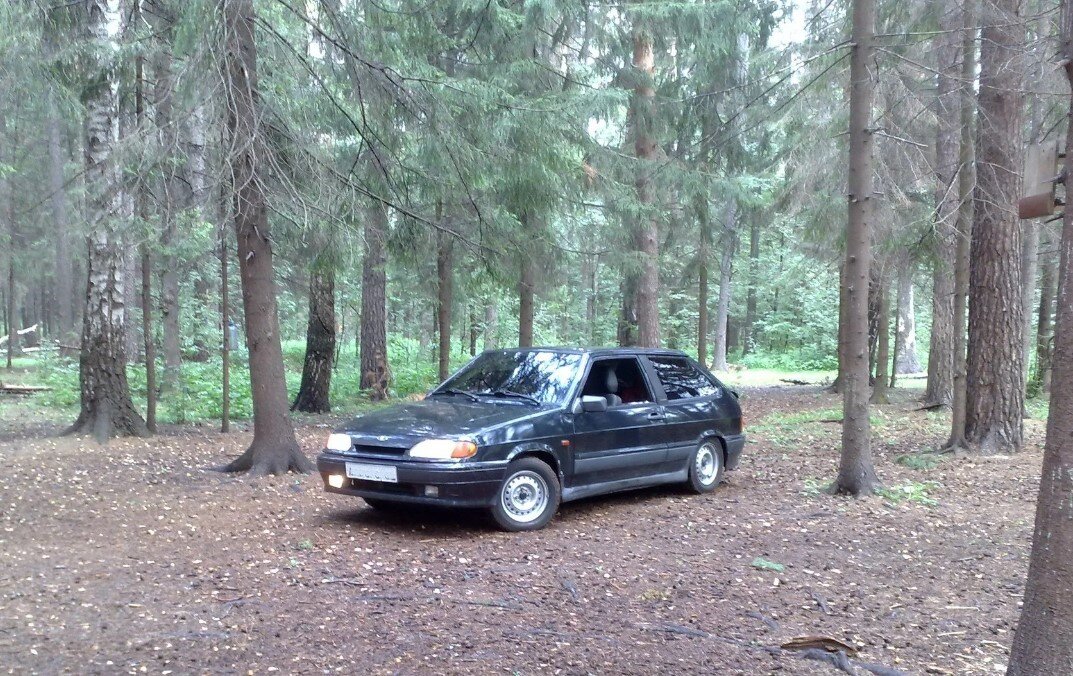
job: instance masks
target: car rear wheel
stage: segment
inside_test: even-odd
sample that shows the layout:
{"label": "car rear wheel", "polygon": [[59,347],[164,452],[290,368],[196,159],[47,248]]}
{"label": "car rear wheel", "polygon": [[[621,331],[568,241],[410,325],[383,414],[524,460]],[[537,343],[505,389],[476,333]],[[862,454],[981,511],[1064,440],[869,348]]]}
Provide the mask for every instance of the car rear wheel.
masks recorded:
{"label": "car rear wheel", "polygon": [[723,455],[721,444],[716,440],[709,439],[701,442],[691,457],[689,469],[689,486],[694,493],[707,493],[712,491],[721,481],[724,469]]}
{"label": "car rear wheel", "polygon": [[503,481],[497,494],[496,502],[491,511],[493,517],[500,528],[511,532],[535,530],[542,528],[549,522],[556,512],[560,502],[561,490],[558,479],[551,467],[536,458],[526,457],[514,461],[509,464]]}

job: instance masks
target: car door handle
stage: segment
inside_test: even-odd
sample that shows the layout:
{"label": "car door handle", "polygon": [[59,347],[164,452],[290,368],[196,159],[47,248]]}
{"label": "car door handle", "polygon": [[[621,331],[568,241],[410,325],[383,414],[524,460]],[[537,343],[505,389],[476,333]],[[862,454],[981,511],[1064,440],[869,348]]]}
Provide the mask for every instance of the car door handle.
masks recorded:
{"label": "car door handle", "polygon": [[647,417],[650,420],[656,421],[657,420],[665,420],[666,418],[665,414],[661,412],[656,411],[648,414]]}

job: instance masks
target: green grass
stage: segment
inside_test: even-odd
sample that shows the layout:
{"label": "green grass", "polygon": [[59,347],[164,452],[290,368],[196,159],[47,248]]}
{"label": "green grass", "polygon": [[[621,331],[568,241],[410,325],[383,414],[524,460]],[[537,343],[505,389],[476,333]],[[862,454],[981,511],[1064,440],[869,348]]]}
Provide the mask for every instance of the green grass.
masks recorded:
{"label": "green grass", "polygon": [[[175,390],[162,392],[158,398],[157,421],[166,424],[219,420],[222,414],[222,361],[215,355],[206,362],[183,362]],[[50,390],[21,401],[35,407],[70,417],[76,414],[79,403],[79,367],[77,359],[53,355],[18,358],[8,378],[10,382],[49,386]],[[399,398],[427,392],[438,383],[437,368],[428,349],[422,350],[417,340],[394,338],[389,341],[389,362],[392,367],[391,397]],[[340,345],[340,353],[332,376],[330,396],[334,415],[351,415],[373,405],[360,386],[360,367],[352,344]],[[244,350],[237,350],[231,354],[230,386],[231,390],[229,415],[232,420],[246,420],[252,417],[252,402],[247,358]],[[305,349],[304,340],[286,340],[282,344],[288,395],[293,400],[300,385]],[[135,406],[144,411],[147,391],[145,364],[130,364],[126,370]],[[470,359],[468,354],[458,353],[452,356],[452,368],[457,368]],[[157,364],[158,384],[163,379],[163,365]]]}
{"label": "green grass", "polygon": [[1026,401],[1026,409],[1030,418],[1041,420],[1046,420],[1049,413],[1049,406],[1050,398],[1048,394],[1041,394]]}
{"label": "green grass", "polygon": [[940,502],[930,496],[930,492],[940,488],[942,484],[932,481],[925,482],[907,482],[900,485],[880,488],[877,493],[890,502],[897,504],[905,502],[910,502],[928,506],[936,506]]}
{"label": "green grass", "polygon": [[942,457],[933,453],[908,453],[896,457],[894,461],[898,464],[911,469],[923,471],[933,469],[943,463]]}

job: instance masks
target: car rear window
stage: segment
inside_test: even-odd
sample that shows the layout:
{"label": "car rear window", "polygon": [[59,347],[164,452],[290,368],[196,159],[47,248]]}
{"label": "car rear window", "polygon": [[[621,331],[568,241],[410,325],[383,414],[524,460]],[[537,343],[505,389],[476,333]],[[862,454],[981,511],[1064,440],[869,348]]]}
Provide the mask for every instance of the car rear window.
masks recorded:
{"label": "car rear window", "polygon": [[648,357],[656,370],[659,379],[666,393],[668,400],[676,400],[709,396],[717,394],[719,390],[718,386],[704,373],[695,365],[687,359],[670,357]]}

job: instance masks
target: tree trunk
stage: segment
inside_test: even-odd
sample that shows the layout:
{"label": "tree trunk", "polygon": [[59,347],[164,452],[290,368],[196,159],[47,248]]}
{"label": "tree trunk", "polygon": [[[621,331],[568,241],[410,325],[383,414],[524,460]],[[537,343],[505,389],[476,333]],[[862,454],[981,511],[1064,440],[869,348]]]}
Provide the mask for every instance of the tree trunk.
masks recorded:
{"label": "tree trunk", "polygon": [[258,90],[256,44],[254,37],[255,17],[252,0],[220,0],[226,38],[224,91],[226,98],[228,140],[224,147],[232,148],[228,157],[238,257],[242,290],[254,417],[254,438],[246,452],[226,466],[225,471],[250,471],[255,474],[279,474],[290,470],[304,472],[312,470],[312,464],[299,448],[288,412],[288,403],[280,339],[273,253],[265,200],[263,178],[264,138],[260,126],[262,120]]}
{"label": "tree trunk", "polygon": [[925,404],[949,406],[953,397],[954,285],[957,239],[956,223],[958,208],[956,181],[959,163],[959,151],[957,123],[960,109],[959,82],[959,40],[960,16],[955,5],[936,1],[934,5],[939,17],[939,33],[936,38],[936,59],[940,67],[937,80],[935,166],[936,175],[933,248],[935,252],[933,271],[932,320],[928,366],[928,378],[924,398]]}
{"label": "tree trunk", "polygon": [[1052,316],[1057,288],[1057,277],[1055,267],[1055,258],[1051,255],[1046,255],[1041,262],[1040,289],[1040,302],[1038,310],[1036,377],[1040,392],[1049,392],[1051,386],[1052,358],[1054,331]]}
{"label": "tree trunk", "polygon": [[842,446],[838,476],[833,487],[835,492],[856,495],[872,493],[879,482],[873,465],[870,441],[868,346],[868,292],[872,254],[870,249],[873,211],[872,136],[870,125],[875,86],[868,70],[872,63],[874,48],[875,0],[853,0],[852,9],[853,19],[850,78],[850,142],[848,184],[849,197],[845,268],[843,283],[845,332],[840,371],[843,394]]}
{"label": "tree trunk", "polygon": [[450,359],[453,287],[453,238],[442,232],[438,232],[437,269],[437,288],[436,325],[438,336],[438,375],[441,382],[447,379],[450,374]]}
{"label": "tree trunk", "polygon": [[[14,193],[11,176],[6,173],[0,176],[0,215],[7,223],[7,238],[8,249],[6,253],[7,281],[6,306],[5,313],[7,320],[6,368],[10,370],[13,366],[13,353],[16,348],[18,340],[16,314],[16,294],[15,252],[17,252],[14,198]],[[0,134],[5,146],[0,155],[0,166],[5,162],[13,165],[15,158],[10,156],[9,148],[14,146],[6,136],[6,119],[0,119]]]}
{"label": "tree trunk", "polygon": [[[518,290],[519,298],[519,348],[533,347],[534,314],[534,295],[536,267],[532,255],[523,255],[520,264],[520,274]],[[534,230],[533,216],[528,212],[524,212],[521,217],[523,230],[531,237],[535,235]]]}
{"label": "tree trunk", "polygon": [[1022,250],[1022,272],[1021,289],[1023,296],[1022,306],[1024,311],[1023,332],[1023,365],[1027,378],[1030,371],[1033,342],[1033,330],[1036,317],[1034,312],[1039,243],[1039,225],[1031,220],[1026,220],[1021,222],[1024,228],[1024,238]]}
{"label": "tree trunk", "polygon": [[[156,433],[156,410],[157,396],[155,343],[153,338],[151,285],[152,259],[148,247],[143,247],[141,261],[141,298],[143,337],[145,356],[146,378],[146,412],[145,421],[147,429],[152,433]],[[144,197],[140,197],[139,201],[144,203]]]}
{"label": "tree trunk", "polygon": [[155,23],[162,34],[162,46],[158,53],[154,69],[155,121],[161,137],[164,175],[160,213],[161,217],[161,320],[164,360],[163,390],[174,391],[178,385],[181,366],[181,335],[179,290],[180,284],[179,258],[176,251],[179,244],[178,215],[181,208],[190,202],[188,184],[182,174],[178,158],[178,143],[177,124],[173,117],[174,83],[170,42],[170,26],[166,18],[158,17]]}
{"label": "tree trunk", "polygon": [[913,265],[903,267],[899,272],[898,281],[898,319],[894,373],[900,375],[921,372],[921,367],[916,350],[915,315],[915,292],[913,282]]}
{"label": "tree trunk", "polygon": [[476,310],[474,305],[468,303],[469,327],[469,343],[468,350],[470,358],[476,356],[477,343],[479,332],[479,325]]}
{"label": "tree trunk", "polygon": [[759,261],[760,233],[759,219],[755,217],[750,221],[750,238],[748,284],[745,317],[742,332],[742,356],[749,354],[755,347],[754,327],[757,317],[757,284]]}
{"label": "tree trunk", "polygon": [[299,390],[290,409],[310,413],[330,413],[330,385],[336,345],[335,300],[335,270],[332,262],[315,261],[310,275],[309,292],[309,313],[307,325],[306,346],[302,378]]}
{"label": "tree trunk", "polygon": [[706,202],[699,207],[698,213],[700,229],[698,259],[699,276],[698,285],[698,309],[697,344],[698,362],[706,366],[707,362],[708,318],[709,287],[708,276],[708,260],[710,256],[709,243],[711,237],[708,216],[708,207]]}
{"label": "tree trunk", "polygon": [[485,306],[485,312],[483,336],[484,340],[484,350],[498,349],[498,316],[497,307],[494,302],[488,302]]}
{"label": "tree trunk", "polygon": [[[1022,612],[1011,649],[1007,673],[1012,676],[1032,674],[1073,674],[1073,299],[1069,295],[1073,290],[1073,210],[1067,208],[1064,214],[1060,253],[1053,388],[1048,419],[1041,480],[1037,503],[1031,554]],[[1073,9],[1068,0],[1063,0],[1061,8],[1062,57],[1068,81],[1073,90]],[[1065,168],[1066,184],[1070,185],[1073,168],[1073,126],[1067,129]],[[1069,112],[1073,117],[1073,93]]]}
{"label": "tree trunk", "polygon": [[727,355],[728,342],[727,338],[728,320],[731,291],[733,255],[736,247],[738,207],[735,199],[731,198],[727,205],[721,242],[720,280],[716,314],[715,342],[713,352],[712,369],[717,372],[728,372]]}
{"label": "tree trunk", "polygon": [[54,100],[50,100],[49,116],[47,122],[47,142],[49,158],[49,181],[50,201],[55,249],[55,263],[53,293],[57,322],[57,332],[60,343],[69,343],[74,340],[75,331],[73,270],[71,260],[71,250],[69,236],[70,222],[66,195],[65,164],[66,157],[63,150],[61,122]]}
{"label": "tree trunk", "polygon": [[388,394],[391,376],[387,352],[386,311],[386,258],[385,243],[388,225],[388,213],[384,204],[374,203],[369,206],[364,228],[365,249],[362,267],[362,283],[359,356],[362,389],[368,390],[373,401],[384,400]]}
{"label": "tree trunk", "polygon": [[[839,267],[839,294],[837,338],[836,353],[838,368],[835,378],[828,389],[832,394],[843,394],[843,385],[842,374],[845,368],[846,360],[847,330],[847,315],[848,311],[845,256],[844,255]],[[777,300],[777,288],[775,296]]]}
{"label": "tree trunk", "polygon": [[227,223],[229,215],[226,200],[227,190],[222,188],[219,203],[218,235],[219,255],[220,287],[221,368],[221,433],[227,433],[230,429],[230,357],[232,348],[231,313],[229,294],[229,272],[228,268],[229,254],[227,239]]}
{"label": "tree trunk", "polygon": [[1019,0],[997,0],[984,5],[991,11],[982,18],[977,140],[975,212],[971,250],[967,372],[966,441],[980,453],[1006,453],[1018,450],[1023,440],[1024,369],[1022,267],[1023,231],[1014,208],[1020,192],[1020,172],[1022,161],[1022,121],[1023,95],[1018,91],[1023,83],[1022,54],[1025,30],[1018,16]]}
{"label": "tree trunk", "polygon": [[[146,375],[146,427],[152,434],[156,432],[156,413],[157,395],[155,342],[152,321],[152,255],[149,245],[144,243],[141,247],[141,288],[142,334],[144,346]],[[144,97],[144,57],[139,54],[136,58],[135,75],[136,79],[135,92],[135,111],[137,127],[142,128],[144,121],[145,106]],[[136,189],[135,200],[138,219],[143,223],[148,222],[148,197],[144,186],[139,184]],[[139,4],[136,11],[140,19],[141,11]]]}
{"label": "tree trunk", "polygon": [[643,347],[660,347],[659,306],[659,231],[651,176],[659,150],[654,131],[655,66],[652,37],[639,21],[633,28],[633,66],[637,80],[632,99],[631,120],[637,162],[635,184],[639,208],[633,230],[633,247],[636,254],[636,265],[630,268],[631,283],[626,286],[631,294],[624,316],[627,322],[626,343]]}
{"label": "tree trunk", "polygon": [[878,283],[878,332],[876,356],[875,382],[870,400],[871,404],[889,404],[888,396],[890,363],[890,309],[889,270],[883,270],[879,276]]}
{"label": "tree trunk", "polygon": [[107,84],[114,73],[111,61],[116,41],[115,31],[120,21],[111,12],[108,0],[89,0],[85,17],[92,48],[91,56],[87,57],[89,72],[100,77],[105,84],[87,89],[83,101],[85,109],[85,175],[88,192],[86,199],[87,213],[90,219],[90,233],[87,239],[87,279],[80,359],[80,414],[66,434],[91,432],[101,444],[114,435],[148,435],[144,422],[132,403],[126,374],[125,335],[125,274],[118,225],[121,206],[120,183],[110,154],[117,135],[117,102],[115,90]]}
{"label": "tree trunk", "polygon": [[[958,189],[960,203],[957,216],[957,237],[955,275],[954,336],[954,370],[951,433],[944,449],[961,449],[966,445],[965,436],[967,372],[966,353],[970,255],[974,211],[973,194],[975,186],[975,133],[974,126],[976,102],[973,88],[965,84],[961,90]],[[961,81],[966,84],[974,81],[976,68],[976,0],[964,0],[963,7]]]}

